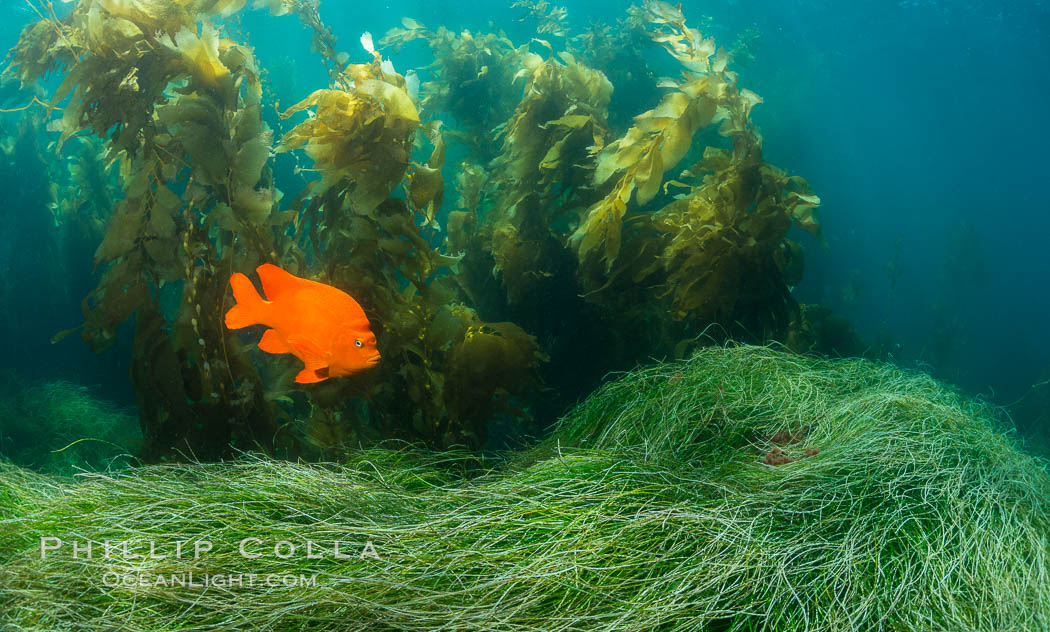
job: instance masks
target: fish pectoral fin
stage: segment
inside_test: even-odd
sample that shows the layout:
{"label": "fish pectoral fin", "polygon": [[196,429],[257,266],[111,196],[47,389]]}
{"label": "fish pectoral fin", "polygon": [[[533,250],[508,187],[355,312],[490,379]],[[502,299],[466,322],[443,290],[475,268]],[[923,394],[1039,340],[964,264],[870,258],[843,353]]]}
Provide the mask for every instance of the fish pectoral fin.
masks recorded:
{"label": "fish pectoral fin", "polygon": [[284,341],[280,338],[274,329],[267,329],[258,344],[258,348],[268,353],[275,354],[281,354],[292,353],[292,348]]}
{"label": "fish pectoral fin", "polygon": [[300,383],[314,383],[326,380],[329,376],[329,361],[316,344],[310,340],[299,336],[294,335],[287,338],[287,344],[294,355],[304,362],[305,367],[296,377],[295,382]]}
{"label": "fish pectoral fin", "polygon": [[319,346],[311,340],[301,335],[294,334],[287,337],[286,342],[291,352],[308,364],[312,359],[317,361],[321,365],[325,364],[325,355]]}
{"label": "fish pectoral fin", "polygon": [[295,382],[300,383],[317,383],[329,379],[329,367],[327,366],[312,369],[308,366],[296,375]]}

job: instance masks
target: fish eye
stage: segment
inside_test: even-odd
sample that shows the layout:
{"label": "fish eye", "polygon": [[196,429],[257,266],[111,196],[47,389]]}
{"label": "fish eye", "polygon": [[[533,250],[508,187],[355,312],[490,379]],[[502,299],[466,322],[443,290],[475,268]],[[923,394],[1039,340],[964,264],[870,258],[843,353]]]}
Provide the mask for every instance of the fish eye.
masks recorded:
{"label": "fish eye", "polygon": [[356,347],[361,348],[363,345],[363,343],[361,339],[356,339],[355,341],[355,345]]}

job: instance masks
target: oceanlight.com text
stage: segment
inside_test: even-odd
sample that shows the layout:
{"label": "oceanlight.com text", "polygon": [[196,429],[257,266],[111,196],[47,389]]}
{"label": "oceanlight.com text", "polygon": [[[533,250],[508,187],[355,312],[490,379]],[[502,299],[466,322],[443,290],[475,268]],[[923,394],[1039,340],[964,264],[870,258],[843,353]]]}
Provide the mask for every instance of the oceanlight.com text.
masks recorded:
{"label": "oceanlight.com text", "polygon": [[292,574],[260,574],[246,573],[224,574],[197,574],[192,572],[163,574],[140,573],[136,574],[123,574],[115,572],[107,572],[102,577],[102,584],[109,588],[125,587],[158,588],[218,588],[225,589],[248,588],[301,588],[318,587],[318,575]]}

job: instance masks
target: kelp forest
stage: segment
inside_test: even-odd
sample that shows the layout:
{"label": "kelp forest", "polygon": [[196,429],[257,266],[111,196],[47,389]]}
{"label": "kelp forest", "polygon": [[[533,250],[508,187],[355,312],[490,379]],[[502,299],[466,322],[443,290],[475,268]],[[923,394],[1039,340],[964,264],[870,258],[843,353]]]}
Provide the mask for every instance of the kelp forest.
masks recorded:
{"label": "kelp forest", "polygon": [[[569,33],[562,14],[543,3],[521,3],[537,30],[531,42],[513,42],[502,32],[458,32],[406,18],[383,36],[341,41],[351,25],[326,25],[315,0],[202,0],[80,0],[61,18],[46,1],[7,58],[3,77],[34,96],[32,121],[9,133],[4,152],[54,153],[50,208],[59,231],[88,246],[78,266],[94,265],[98,286],[83,298],[83,323],[54,337],[55,344],[76,344],[75,336],[100,353],[131,335],[129,364],[144,433],[143,461],[220,458],[248,449],[291,458],[328,458],[343,448],[393,439],[436,447],[479,449],[537,434],[611,374],[729,340],[780,343],[797,352],[858,353],[851,331],[822,307],[797,304],[790,292],[803,273],[803,245],[820,245],[819,199],[804,179],[763,161],[761,134],[750,116],[763,100],[738,82],[733,53],[692,27],[702,20],[661,1],[631,8],[618,23]],[[314,385],[295,384],[296,359],[257,350],[258,333],[228,331],[222,317],[232,305],[229,277],[267,263],[344,290],[363,306],[383,359],[376,369]],[[252,9],[310,28],[317,58],[328,70],[329,85],[309,86],[296,105],[279,104],[238,17]],[[427,68],[396,69],[390,58],[409,46],[432,55]],[[296,190],[276,175],[277,160],[292,160],[308,184]]]}

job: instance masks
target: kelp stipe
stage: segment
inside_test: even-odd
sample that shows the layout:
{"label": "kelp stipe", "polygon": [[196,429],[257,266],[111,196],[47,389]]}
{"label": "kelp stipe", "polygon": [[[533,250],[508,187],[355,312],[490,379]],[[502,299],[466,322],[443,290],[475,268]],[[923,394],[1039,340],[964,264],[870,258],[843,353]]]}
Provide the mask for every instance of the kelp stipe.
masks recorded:
{"label": "kelp stipe", "polygon": [[[261,119],[261,88],[252,50],[223,37],[209,20],[237,10],[244,2],[201,2],[189,5],[170,2],[128,3],[81,1],[63,20],[46,20],[25,29],[7,73],[18,72],[24,83],[61,68],[66,76],[50,102],[53,107],[69,97],[57,127],[62,133],[58,148],[87,129],[106,139],[106,164],[117,164],[123,197],[116,203],[104,237],[95,254],[95,265],[103,272],[98,287],[84,300],[83,338],[99,351],[111,344],[118,326],[136,314],[133,373],[145,434],[144,457],[155,460],[181,453],[209,459],[224,454],[230,444],[278,452],[276,414],[252,363],[234,341],[228,340],[219,318],[226,299],[223,275],[233,267],[270,258],[281,248],[282,234],[271,217],[277,193],[267,164],[273,137]],[[170,285],[182,296],[174,313],[161,313],[160,296]],[[45,53],[39,56],[45,33],[50,33]]]}

